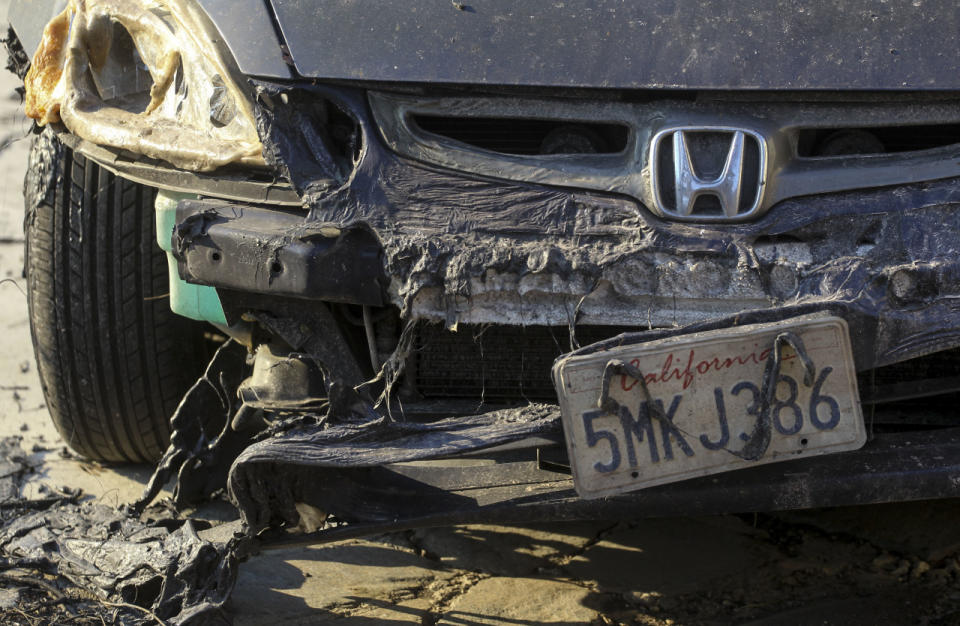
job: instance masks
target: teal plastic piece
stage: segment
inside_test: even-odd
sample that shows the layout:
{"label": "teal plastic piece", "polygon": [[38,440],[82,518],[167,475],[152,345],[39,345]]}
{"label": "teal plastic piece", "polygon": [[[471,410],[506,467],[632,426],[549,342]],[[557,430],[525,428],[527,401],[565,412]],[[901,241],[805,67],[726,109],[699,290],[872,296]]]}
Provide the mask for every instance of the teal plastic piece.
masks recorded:
{"label": "teal plastic piece", "polygon": [[178,202],[183,199],[196,198],[194,195],[160,190],[157,195],[155,204],[157,240],[158,245],[166,252],[169,278],[169,299],[171,310],[175,313],[196,320],[222,325],[227,325],[222,305],[215,288],[204,285],[189,284],[180,277],[177,262],[172,252],[172,236],[176,221],[176,210]]}

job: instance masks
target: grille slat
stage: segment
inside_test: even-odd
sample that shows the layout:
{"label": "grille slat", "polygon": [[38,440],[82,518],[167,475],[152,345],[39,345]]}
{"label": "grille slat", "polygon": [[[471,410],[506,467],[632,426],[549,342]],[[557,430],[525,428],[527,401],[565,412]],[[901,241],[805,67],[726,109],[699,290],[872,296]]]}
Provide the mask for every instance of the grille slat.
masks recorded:
{"label": "grille slat", "polygon": [[873,127],[817,129],[800,129],[798,135],[797,155],[802,158],[822,157],[861,156],[881,154],[913,152],[960,144],[960,124],[939,124],[935,125],[916,125]]}
{"label": "grille slat", "polygon": [[517,155],[572,154],[613,154],[622,152],[626,149],[629,133],[628,128],[622,124],[591,122],[570,122],[563,120],[548,120],[521,118],[488,118],[457,116],[414,115],[411,120],[422,131],[492,152]]}

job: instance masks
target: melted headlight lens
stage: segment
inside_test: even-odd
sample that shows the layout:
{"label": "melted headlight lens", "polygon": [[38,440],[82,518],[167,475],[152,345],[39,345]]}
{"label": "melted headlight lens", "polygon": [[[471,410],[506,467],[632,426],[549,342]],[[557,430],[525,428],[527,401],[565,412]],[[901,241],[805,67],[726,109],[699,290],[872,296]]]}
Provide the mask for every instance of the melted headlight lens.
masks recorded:
{"label": "melted headlight lens", "polygon": [[204,13],[190,0],[71,0],[64,12],[49,23],[26,78],[27,114],[44,124],[60,121],[73,133],[97,144],[134,151],[189,170],[208,171],[232,162],[262,163],[261,146],[256,130],[250,99],[232,78],[234,74],[206,33],[208,26]]}

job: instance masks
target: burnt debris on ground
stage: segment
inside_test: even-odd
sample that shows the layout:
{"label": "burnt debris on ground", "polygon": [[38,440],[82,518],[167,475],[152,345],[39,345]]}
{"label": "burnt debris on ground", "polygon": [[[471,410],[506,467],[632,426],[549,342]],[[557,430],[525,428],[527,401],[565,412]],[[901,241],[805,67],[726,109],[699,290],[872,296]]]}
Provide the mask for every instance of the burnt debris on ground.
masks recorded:
{"label": "burnt debris on ground", "polygon": [[81,501],[80,493],[47,491],[38,499],[20,497],[25,479],[34,469],[16,437],[0,440],[0,623],[9,624],[67,623],[72,624],[173,624],[216,623],[235,580],[235,563],[227,550],[198,538],[196,524],[167,514],[144,516],[144,522],[123,510],[92,501]]}

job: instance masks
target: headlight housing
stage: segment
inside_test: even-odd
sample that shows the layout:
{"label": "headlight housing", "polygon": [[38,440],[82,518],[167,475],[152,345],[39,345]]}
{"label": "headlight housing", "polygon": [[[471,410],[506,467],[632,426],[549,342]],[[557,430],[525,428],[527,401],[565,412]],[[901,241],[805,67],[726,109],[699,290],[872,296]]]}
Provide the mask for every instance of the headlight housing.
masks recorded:
{"label": "headlight housing", "polygon": [[208,171],[233,162],[263,163],[250,96],[241,89],[234,78],[236,74],[208,35],[210,26],[204,12],[191,0],[71,0],[64,12],[49,23],[26,78],[27,114],[43,124],[61,121],[75,135],[98,144],[140,153],[189,170]]}

